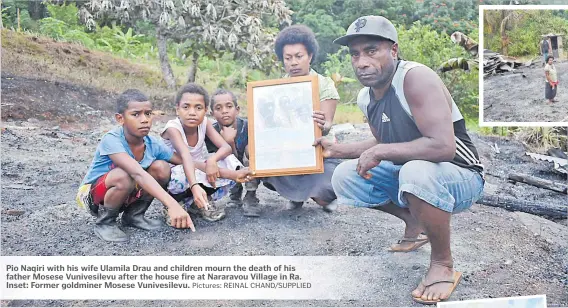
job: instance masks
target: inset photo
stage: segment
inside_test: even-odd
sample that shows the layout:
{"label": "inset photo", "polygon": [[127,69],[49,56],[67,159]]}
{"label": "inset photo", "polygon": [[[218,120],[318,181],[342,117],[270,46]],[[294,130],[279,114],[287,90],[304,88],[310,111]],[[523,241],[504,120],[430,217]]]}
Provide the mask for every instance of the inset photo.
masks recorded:
{"label": "inset photo", "polygon": [[511,6],[480,6],[480,27],[482,48],[483,73],[480,82],[480,126],[507,125],[550,126],[568,126],[568,5],[554,6],[547,5],[525,6],[520,5],[511,10]]}
{"label": "inset photo", "polygon": [[443,308],[514,308],[547,308],[546,295],[536,295],[534,296],[524,296],[518,297],[498,298],[491,299],[471,300],[455,302],[438,303],[438,307]]}

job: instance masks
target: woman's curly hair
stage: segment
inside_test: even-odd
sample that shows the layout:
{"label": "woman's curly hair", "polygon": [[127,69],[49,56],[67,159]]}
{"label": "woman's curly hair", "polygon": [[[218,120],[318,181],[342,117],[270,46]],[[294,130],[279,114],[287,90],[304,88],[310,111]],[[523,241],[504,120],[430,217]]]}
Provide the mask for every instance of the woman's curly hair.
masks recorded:
{"label": "woman's curly hair", "polygon": [[283,62],[283,49],[285,45],[300,44],[304,45],[309,55],[313,56],[311,60],[313,62],[318,51],[319,47],[313,31],[308,27],[304,25],[293,25],[282,30],[278,35],[275,41],[275,52],[279,60]]}

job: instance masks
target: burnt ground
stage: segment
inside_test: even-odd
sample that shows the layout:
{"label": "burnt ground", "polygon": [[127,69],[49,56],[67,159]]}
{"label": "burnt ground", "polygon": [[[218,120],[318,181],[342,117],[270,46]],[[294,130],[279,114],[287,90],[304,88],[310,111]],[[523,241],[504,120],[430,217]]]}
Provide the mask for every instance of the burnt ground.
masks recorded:
{"label": "burnt ground", "polygon": [[559,83],[556,99],[560,101],[550,105],[544,97],[545,85],[545,79],[544,70],[541,63],[538,62],[530,67],[524,67],[517,70],[517,73],[508,73],[500,75],[485,77],[483,83],[483,116],[484,122],[568,122],[568,90],[566,81],[568,81],[568,62],[555,63],[558,73]]}
{"label": "burnt ground", "polygon": [[[239,208],[227,208],[227,219],[214,223],[195,220],[197,233],[167,228],[152,233],[127,229],[131,237],[130,242],[122,245],[105,243],[97,239],[93,233],[94,219],[75,205],[74,196],[89,164],[100,137],[113,126],[109,101],[112,94],[93,95],[91,89],[70,85],[59,93],[52,93],[59,85],[41,80],[25,79],[2,76],[2,187],[1,246],[3,255],[60,256],[108,255],[128,256],[161,255],[194,256],[218,255],[231,256],[283,255],[288,256],[370,256],[382,261],[381,277],[371,290],[361,290],[360,297],[342,301],[75,301],[50,300],[40,301],[22,300],[2,302],[2,306],[422,306],[413,302],[409,295],[424,274],[429,261],[429,245],[409,254],[391,254],[385,249],[402,234],[404,224],[395,218],[376,210],[341,207],[335,213],[327,214],[311,201],[297,211],[284,210],[285,200],[262,186],[258,191],[264,210],[262,217],[255,219],[245,218]],[[456,269],[464,272],[465,278],[452,296],[452,300],[546,294],[549,306],[568,306],[568,228],[566,220],[556,222],[528,214],[511,212],[498,208],[474,205],[471,210],[455,216],[452,222],[452,246]],[[566,196],[522,184],[511,184],[506,181],[506,174],[513,170],[557,181],[566,181],[563,177],[550,171],[552,167],[548,162],[536,162],[526,156],[522,144],[514,140],[473,135],[474,140],[488,171],[486,191],[525,200],[536,200],[558,204],[567,204]],[[370,133],[361,125],[357,125],[357,130],[337,135],[340,141],[366,138]],[[158,218],[160,203],[156,200],[147,214]],[[164,116],[155,120],[153,134],[168,119]],[[25,87],[36,91],[29,96],[17,95]],[[490,148],[496,142],[501,152],[496,153]],[[48,116],[41,116],[41,110],[51,110]],[[51,98],[41,100],[39,95]]]}

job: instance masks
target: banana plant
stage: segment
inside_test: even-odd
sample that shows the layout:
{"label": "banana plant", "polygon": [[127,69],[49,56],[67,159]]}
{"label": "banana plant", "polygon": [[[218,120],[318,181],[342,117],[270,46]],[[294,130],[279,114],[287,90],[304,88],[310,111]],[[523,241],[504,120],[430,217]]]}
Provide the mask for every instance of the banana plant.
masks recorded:
{"label": "banana plant", "polygon": [[479,69],[479,62],[477,58],[478,53],[478,43],[464,34],[460,32],[456,31],[451,35],[451,39],[454,43],[459,45],[465,49],[469,54],[476,58],[474,59],[469,59],[461,57],[459,58],[453,58],[446,61],[440,65],[437,71],[443,73],[445,72],[457,69],[461,69],[469,72],[474,69],[477,70]]}
{"label": "banana plant", "polygon": [[139,34],[133,35],[132,28],[129,28],[125,34],[119,27],[114,27],[115,34],[114,37],[122,44],[120,51],[124,56],[130,56],[134,55],[133,51],[132,49],[137,45],[141,43],[139,39],[145,35]]}

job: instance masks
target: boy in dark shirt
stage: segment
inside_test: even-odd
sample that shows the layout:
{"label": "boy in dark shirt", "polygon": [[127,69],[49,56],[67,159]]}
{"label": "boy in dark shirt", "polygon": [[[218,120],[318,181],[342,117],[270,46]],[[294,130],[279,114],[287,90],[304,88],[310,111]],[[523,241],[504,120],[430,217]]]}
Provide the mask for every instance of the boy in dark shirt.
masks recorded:
{"label": "boy in dark shirt", "polygon": [[[237,116],[240,110],[236,97],[232,92],[222,89],[218,89],[212,95],[210,101],[210,106],[213,117],[218,121],[212,125],[231,147],[234,155],[246,166],[248,165],[248,121]],[[256,189],[258,186],[258,180],[255,179],[245,184],[247,192],[243,200],[245,204],[244,209],[244,216],[255,217],[259,216],[258,200],[256,196]],[[237,206],[242,204],[241,199],[243,188],[242,184],[238,183],[231,190],[229,203]],[[206,137],[207,152],[213,153],[217,151],[217,147]],[[247,161],[243,161],[246,153]]]}

